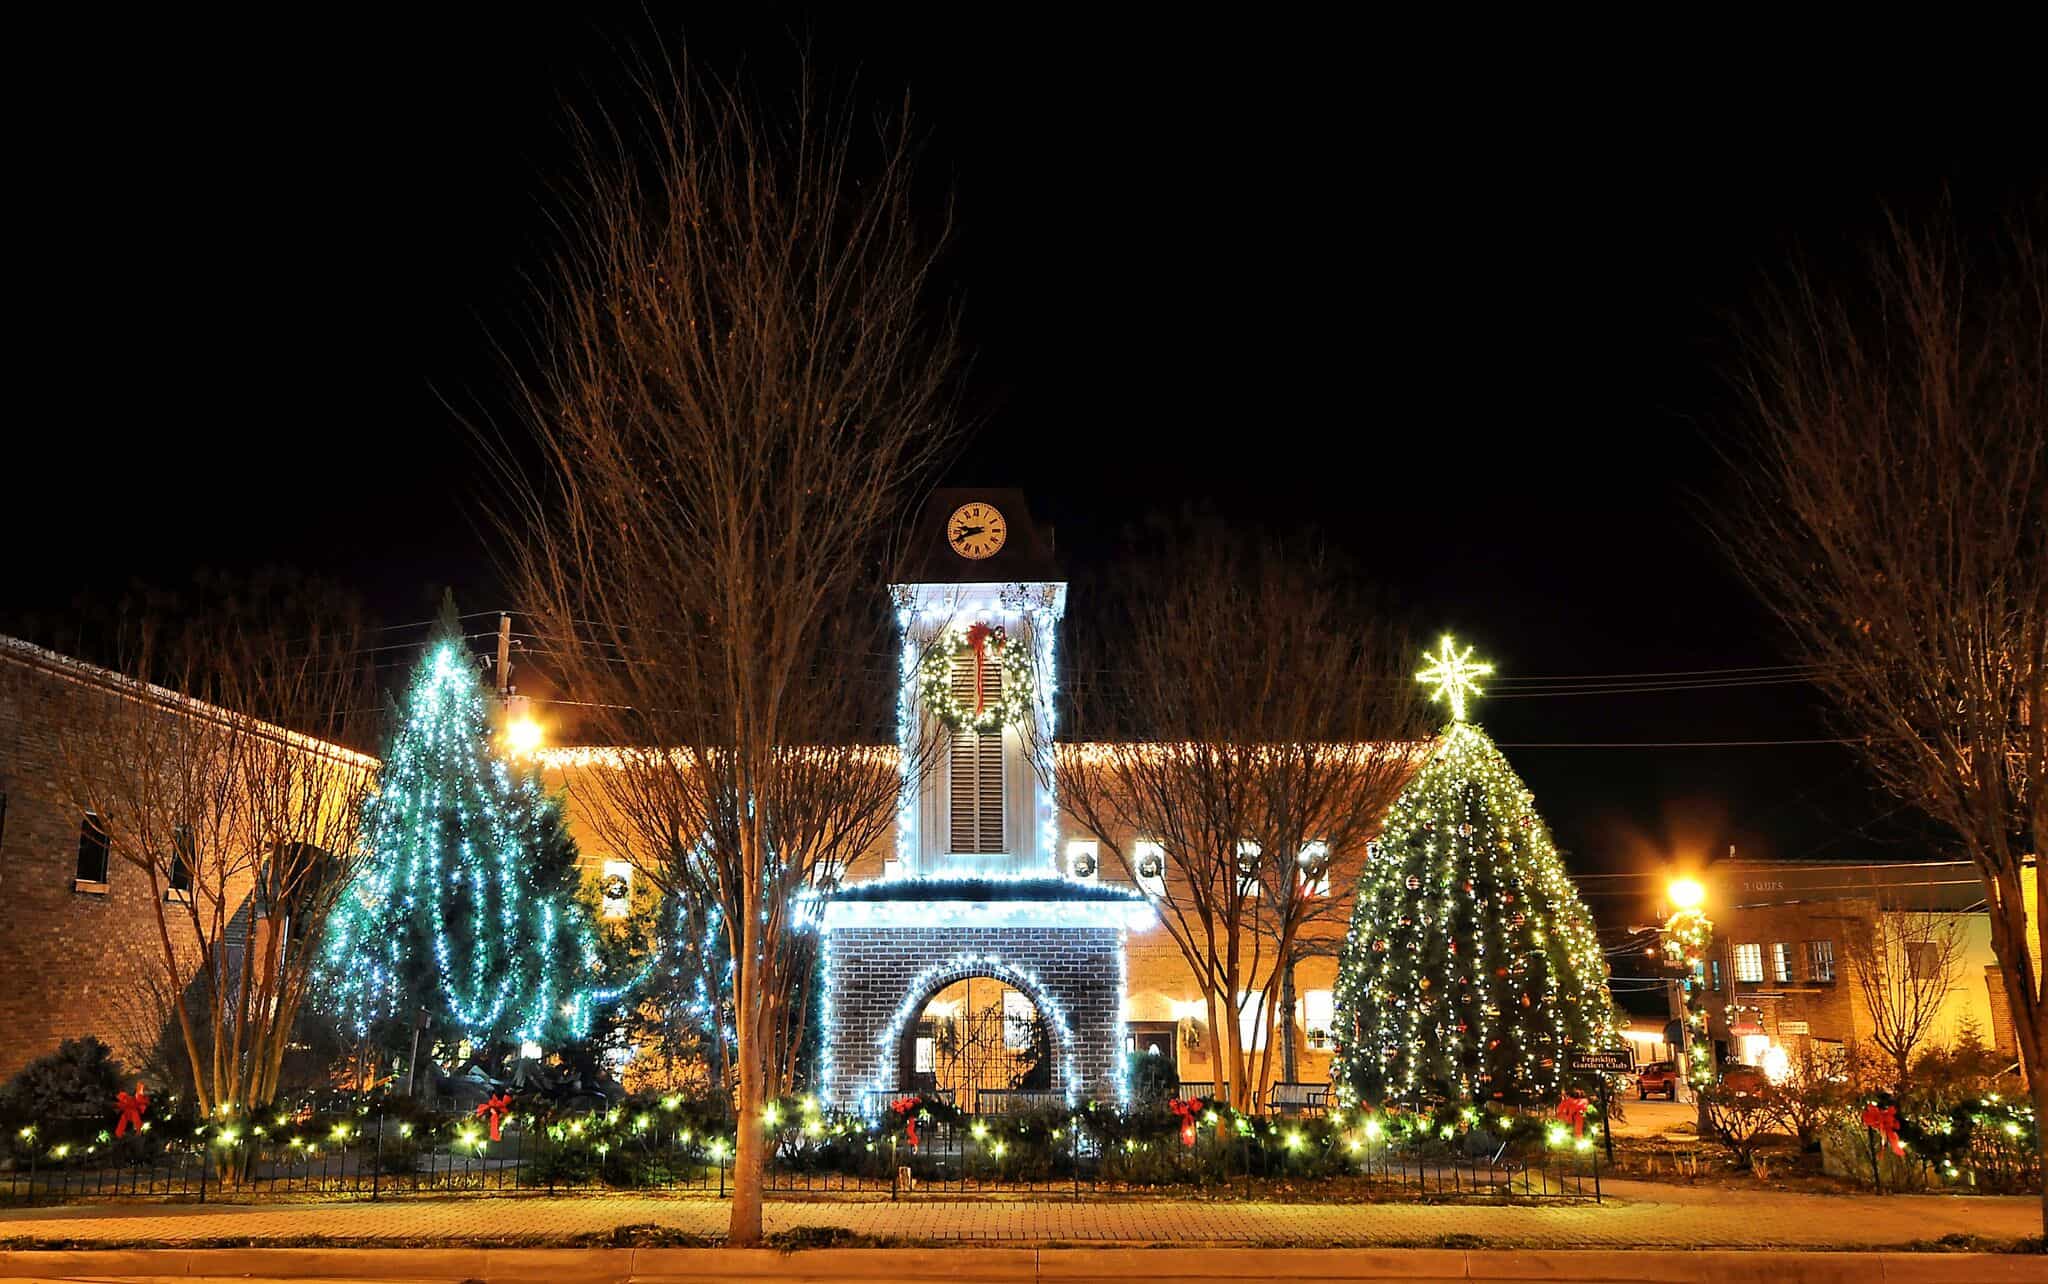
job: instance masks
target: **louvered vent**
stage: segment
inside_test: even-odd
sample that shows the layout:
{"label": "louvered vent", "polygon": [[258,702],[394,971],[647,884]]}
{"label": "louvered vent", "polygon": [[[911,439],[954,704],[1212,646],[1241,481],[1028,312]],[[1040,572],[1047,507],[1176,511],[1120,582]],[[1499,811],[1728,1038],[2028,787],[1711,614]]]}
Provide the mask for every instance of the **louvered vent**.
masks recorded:
{"label": "louvered vent", "polygon": [[[985,734],[957,730],[953,735],[950,756],[950,850],[962,853],[1004,853],[1004,821],[1003,736],[999,730]],[[951,683],[955,697],[965,708],[975,707],[975,659],[970,651],[954,658]],[[985,705],[995,703],[1000,693],[1001,669],[994,663],[984,663],[982,674],[982,698]]]}

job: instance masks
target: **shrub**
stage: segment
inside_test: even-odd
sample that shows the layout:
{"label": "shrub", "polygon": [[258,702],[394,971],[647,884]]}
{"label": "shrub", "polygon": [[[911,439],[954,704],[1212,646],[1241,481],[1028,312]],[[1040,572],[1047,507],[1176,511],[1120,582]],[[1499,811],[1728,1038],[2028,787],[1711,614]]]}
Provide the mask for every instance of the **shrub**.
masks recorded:
{"label": "shrub", "polygon": [[116,1093],[133,1087],[106,1044],[93,1037],[65,1041],[58,1050],[30,1062],[0,1090],[0,1118],[53,1125],[61,1120],[114,1119]]}

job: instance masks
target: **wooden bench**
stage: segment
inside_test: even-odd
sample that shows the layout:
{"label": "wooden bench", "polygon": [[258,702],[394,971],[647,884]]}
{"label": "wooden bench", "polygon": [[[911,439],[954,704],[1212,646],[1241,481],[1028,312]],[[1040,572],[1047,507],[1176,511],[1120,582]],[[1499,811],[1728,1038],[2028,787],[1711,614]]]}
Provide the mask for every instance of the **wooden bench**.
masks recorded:
{"label": "wooden bench", "polygon": [[1272,1113],[1286,1115],[1320,1116],[1327,1110],[1330,1088],[1329,1083],[1287,1082],[1275,1082],[1266,1096]]}

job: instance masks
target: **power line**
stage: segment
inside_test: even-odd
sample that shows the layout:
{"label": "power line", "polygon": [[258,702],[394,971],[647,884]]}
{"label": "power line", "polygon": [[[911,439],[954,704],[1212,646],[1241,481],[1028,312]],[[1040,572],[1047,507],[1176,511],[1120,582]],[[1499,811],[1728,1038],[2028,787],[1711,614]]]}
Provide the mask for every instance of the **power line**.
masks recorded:
{"label": "power line", "polygon": [[1844,745],[1860,744],[1861,740],[1849,738],[1813,738],[1809,739],[1777,739],[1671,742],[1525,742],[1511,743],[1497,742],[1497,747],[1504,749],[1673,749]]}

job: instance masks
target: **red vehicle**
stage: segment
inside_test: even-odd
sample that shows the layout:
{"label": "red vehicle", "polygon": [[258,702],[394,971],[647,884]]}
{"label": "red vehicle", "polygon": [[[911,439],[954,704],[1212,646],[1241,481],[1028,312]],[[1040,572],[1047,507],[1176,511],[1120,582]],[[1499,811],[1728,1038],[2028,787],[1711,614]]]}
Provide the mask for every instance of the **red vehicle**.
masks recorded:
{"label": "red vehicle", "polygon": [[1761,1068],[1741,1063],[1729,1062],[1721,1066],[1720,1087],[1724,1090],[1739,1096],[1755,1095],[1763,1092],[1769,1085],[1768,1077]]}
{"label": "red vehicle", "polygon": [[1646,1064],[1638,1071],[1637,1084],[1640,1100],[1646,1100],[1653,1094],[1661,1095],[1672,1101],[1676,1102],[1679,1078],[1674,1061],[1660,1061]]}

